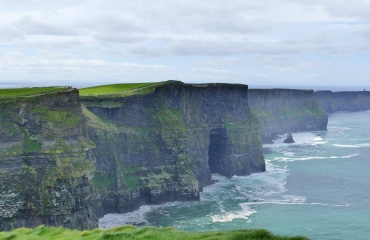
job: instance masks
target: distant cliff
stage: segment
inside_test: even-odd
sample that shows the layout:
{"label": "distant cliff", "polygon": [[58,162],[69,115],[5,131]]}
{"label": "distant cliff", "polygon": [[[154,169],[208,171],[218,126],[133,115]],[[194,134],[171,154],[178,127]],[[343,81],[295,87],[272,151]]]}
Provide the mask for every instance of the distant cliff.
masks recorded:
{"label": "distant cliff", "polygon": [[320,107],[326,111],[326,112],[331,113],[339,111],[359,111],[370,110],[370,91],[351,91],[343,92],[321,91],[315,92],[315,96],[318,100]]}
{"label": "distant cliff", "polygon": [[95,145],[88,139],[80,104],[78,90],[67,89],[58,92],[24,97],[11,97],[0,99],[0,231],[20,227],[35,227],[41,224],[60,226],[71,228],[83,229],[97,227],[97,221],[89,204],[89,198],[91,191],[91,180],[94,168],[94,159],[91,154],[91,150]]}
{"label": "distant cliff", "polygon": [[217,84],[197,85],[189,85],[178,82],[169,82],[146,94],[123,97],[112,95],[88,97],[83,97],[84,113],[89,125],[89,136],[96,143],[96,147],[93,151],[97,161],[94,179],[94,194],[93,199],[95,211],[99,217],[108,212],[125,212],[137,209],[140,205],[178,200],[199,200],[199,189],[211,183],[211,173],[218,173],[228,177],[235,175],[245,175],[266,170],[262,154],[261,138],[257,119],[250,113],[248,105],[248,89],[246,85]]}
{"label": "distant cliff", "polygon": [[289,132],[312,131],[319,130],[323,130],[327,129],[328,118],[326,113],[320,108],[318,103],[314,96],[314,92],[311,90],[276,89],[275,89],[249,89],[249,103],[252,113],[256,115],[260,124],[262,137],[264,143],[271,143],[274,138],[279,134],[283,134]]}

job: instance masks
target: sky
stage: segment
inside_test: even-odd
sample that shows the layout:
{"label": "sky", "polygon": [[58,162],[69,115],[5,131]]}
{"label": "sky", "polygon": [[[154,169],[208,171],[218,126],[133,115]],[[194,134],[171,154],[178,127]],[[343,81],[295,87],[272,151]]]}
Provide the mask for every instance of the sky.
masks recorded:
{"label": "sky", "polygon": [[131,1],[127,0],[0,0],[0,87],[26,86],[67,85],[77,87],[117,83],[142,82],[157,82],[171,79],[191,83],[218,82],[247,84],[251,86],[366,86],[370,87],[370,0],[266,0],[262,1],[250,0],[158,0],[154,1],[140,0]]}

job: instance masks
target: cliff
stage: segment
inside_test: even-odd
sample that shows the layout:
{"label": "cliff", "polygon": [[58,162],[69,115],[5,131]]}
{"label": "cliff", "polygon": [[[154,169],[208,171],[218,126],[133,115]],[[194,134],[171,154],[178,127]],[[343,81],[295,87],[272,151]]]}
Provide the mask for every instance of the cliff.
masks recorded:
{"label": "cliff", "polygon": [[370,110],[370,91],[349,91],[343,92],[321,91],[316,91],[315,96],[318,100],[320,107],[326,111],[326,112],[331,113],[339,111],[351,111],[349,112],[358,111]]}
{"label": "cliff", "polygon": [[71,89],[62,89],[55,92],[30,96],[5,97],[0,99],[0,231],[20,227],[35,227],[42,224],[81,229],[85,229],[97,227],[97,220],[93,215],[88,199],[91,192],[91,180],[94,167],[94,160],[91,156],[91,150],[94,146],[87,136],[80,104],[78,91]]}
{"label": "cliff", "polygon": [[279,134],[292,132],[323,130],[327,129],[328,118],[326,113],[320,108],[312,90],[275,89],[249,89],[249,105],[253,114],[255,114],[261,126],[261,130],[262,138],[264,143],[272,143],[272,140]]}
{"label": "cliff", "polygon": [[[248,105],[248,87],[244,85],[221,84],[187,85],[180,82],[171,81],[157,84],[132,84],[117,94],[110,94],[79,97],[77,89],[61,88],[49,88],[46,94],[43,89],[22,89],[1,91],[0,106],[0,230],[8,230],[19,227],[35,227],[42,224],[78,229],[89,229],[97,227],[97,217],[112,212],[120,213],[137,209],[141,205],[180,200],[199,200],[199,191],[212,182],[211,173],[216,173],[229,177],[236,175],[248,175],[255,172],[265,171],[265,163],[263,159],[261,137],[257,119],[250,111]],[[113,90],[107,87],[106,92]]]}
{"label": "cliff", "polygon": [[111,212],[125,212],[133,210],[144,204],[159,203],[178,200],[198,200],[201,188],[211,183],[211,173],[217,173],[230,177],[234,175],[246,175],[265,170],[259,126],[256,118],[250,113],[248,105],[248,87],[244,85],[212,84],[202,85],[187,85],[180,82],[167,82],[150,90],[146,90],[144,94],[115,95],[87,96],[81,98],[84,106],[84,113],[89,125],[88,131],[91,139],[96,143],[96,147],[93,151],[97,159],[96,170],[93,181],[94,185],[94,194],[93,198],[94,208],[98,216]]}

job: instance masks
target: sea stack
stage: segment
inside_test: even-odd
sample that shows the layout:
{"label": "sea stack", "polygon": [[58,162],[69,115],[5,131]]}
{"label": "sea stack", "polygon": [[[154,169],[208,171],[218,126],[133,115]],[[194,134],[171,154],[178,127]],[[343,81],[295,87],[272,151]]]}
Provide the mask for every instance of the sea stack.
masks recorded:
{"label": "sea stack", "polygon": [[287,143],[295,143],[294,139],[293,138],[291,133],[288,133],[286,139],[282,142]]}

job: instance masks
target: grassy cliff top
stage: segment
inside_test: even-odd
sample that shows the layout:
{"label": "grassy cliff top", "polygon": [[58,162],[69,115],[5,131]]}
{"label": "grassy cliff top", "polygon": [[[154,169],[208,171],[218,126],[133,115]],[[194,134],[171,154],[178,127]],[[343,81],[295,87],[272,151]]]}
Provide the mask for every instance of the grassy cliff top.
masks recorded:
{"label": "grassy cliff top", "polygon": [[100,96],[103,98],[108,96],[111,97],[124,97],[141,94],[147,94],[152,92],[158,87],[168,85],[175,85],[187,87],[200,88],[221,88],[225,87],[230,88],[248,88],[248,86],[243,84],[216,83],[188,84],[175,80],[170,80],[166,81],[159,82],[137,83],[132,83],[114,84],[98,86],[80,89],[80,96],[85,99],[98,98]]}
{"label": "grassy cliff top", "polygon": [[63,239],[70,239],[77,240],[81,239],[90,240],[102,239],[107,240],[118,240],[123,239],[142,240],[146,239],[157,240],[165,240],[169,239],[184,240],[204,239],[205,240],[268,240],[308,240],[304,237],[283,237],[274,235],[265,230],[233,230],[225,231],[203,232],[200,233],[179,231],[173,228],[138,227],[130,226],[129,225],[105,230],[99,229],[89,230],[85,231],[69,230],[62,228],[40,226],[34,229],[30,229],[22,228],[14,230],[11,232],[0,232],[0,239],[24,240]]}
{"label": "grassy cliff top", "polygon": [[80,89],[80,96],[93,96],[106,95],[129,96],[139,94],[141,94],[148,93],[152,91],[158,86],[165,84],[167,82],[149,82],[147,83],[132,83],[116,84],[104,85],[86,88]]}
{"label": "grassy cliff top", "polygon": [[29,87],[25,88],[14,88],[4,89],[0,89],[0,98],[16,97],[23,96],[27,96],[38,95],[53,92],[60,91],[64,91],[69,88],[63,87]]}

